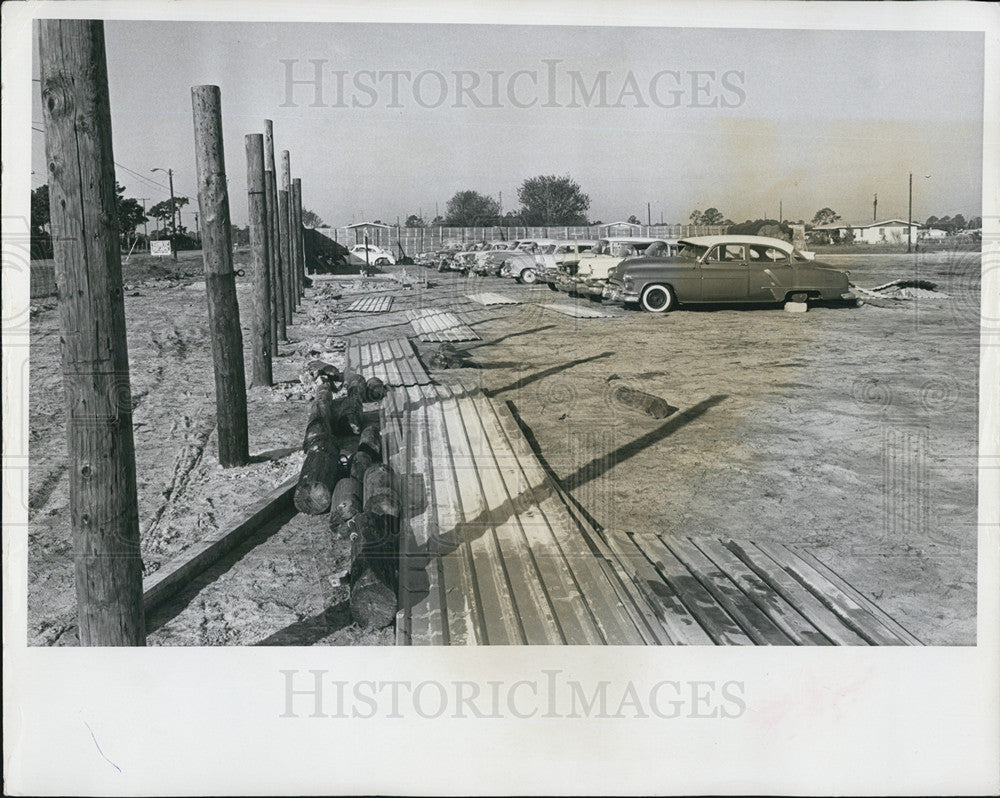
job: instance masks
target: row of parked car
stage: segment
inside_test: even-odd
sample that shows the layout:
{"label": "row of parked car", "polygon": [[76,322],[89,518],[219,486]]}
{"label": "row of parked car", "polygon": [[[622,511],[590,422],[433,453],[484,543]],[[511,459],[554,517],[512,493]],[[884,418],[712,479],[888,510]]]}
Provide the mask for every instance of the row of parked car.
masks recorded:
{"label": "row of parked car", "polygon": [[800,251],[784,240],[760,236],[716,235],[675,239],[624,237],[567,241],[548,239],[447,244],[440,250],[419,255],[416,262],[443,271],[452,270],[470,274],[512,279],[524,284],[545,283],[552,289],[598,302],[607,301],[636,304],[648,312],[666,312],[681,304],[745,302],[756,303],[821,300],[854,301],[848,273],[815,261],[812,253]]}

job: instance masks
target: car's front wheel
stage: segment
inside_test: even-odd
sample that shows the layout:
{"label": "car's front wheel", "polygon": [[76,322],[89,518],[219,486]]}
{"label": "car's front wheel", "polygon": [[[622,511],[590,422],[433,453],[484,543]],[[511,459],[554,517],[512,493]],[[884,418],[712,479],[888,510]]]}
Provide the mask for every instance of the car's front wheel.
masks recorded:
{"label": "car's front wheel", "polygon": [[658,313],[666,312],[673,309],[676,305],[676,299],[673,291],[670,286],[658,284],[654,284],[646,287],[642,292],[640,298],[640,304],[643,309],[649,312]]}
{"label": "car's front wheel", "polygon": [[383,266],[388,265],[389,262],[387,258],[383,257],[380,257],[375,260],[374,265],[379,266]]}
{"label": "car's front wheel", "polygon": [[519,282],[531,285],[538,281],[537,275],[535,271],[529,268],[522,271],[519,277]]}

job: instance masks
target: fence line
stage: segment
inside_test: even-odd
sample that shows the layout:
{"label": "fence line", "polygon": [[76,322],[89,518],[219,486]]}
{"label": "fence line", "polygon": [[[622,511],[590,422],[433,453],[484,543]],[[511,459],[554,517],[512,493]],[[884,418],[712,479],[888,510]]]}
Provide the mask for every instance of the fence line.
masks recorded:
{"label": "fence line", "polygon": [[399,243],[408,255],[437,249],[449,242],[462,242],[512,240],[535,238],[595,240],[610,236],[635,236],[661,238],[676,238],[697,235],[725,234],[727,227],[683,224],[639,225],[620,224],[616,225],[526,227],[444,227],[410,228],[393,226],[369,225],[354,227],[316,227],[317,232],[345,246],[363,244],[367,235],[369,244],[395,250]]}

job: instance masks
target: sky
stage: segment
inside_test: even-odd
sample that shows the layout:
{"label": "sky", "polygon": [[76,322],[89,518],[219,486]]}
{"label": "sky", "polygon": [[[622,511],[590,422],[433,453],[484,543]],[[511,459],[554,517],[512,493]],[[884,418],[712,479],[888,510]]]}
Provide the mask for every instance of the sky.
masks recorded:
{"label": "sky", "polygon": [[[590,218],[609,222],[635,216],[682,223],[694,209],[717,208],[733,221],[778,216],[809,221],[818,209],[830,206],[847,221],[870,222],[876,192],[879,218],[906,218],[909,174],[914,173],[913,216],[979,215],[982,189],[983,35],[971,33],[601,27],[291,23],[105,22],[114,151],[118,178],[131,196],[148,198],[147,206],[168,197],[165,175],[151,168],[173,168],[175,191],[197,203],[190,87],[201,84],[220,85],[232,219],[241,226],[247,221],[244,134],[263,131],[263,119],[273,119],[277,150],[290,150],[292,174],[302,178],[303,204],[333,226],[378,218],[389,223],[419,212],[429,221],[456,191],[470,189],[501,199],[504,211],[517,207],[517,188],[524,179],[541,174],[570,175],[591,198]],[[44,133],[33,132],[33,187],[44,179]],[[42,127],[39,84],[35,82],[34,127]]]}

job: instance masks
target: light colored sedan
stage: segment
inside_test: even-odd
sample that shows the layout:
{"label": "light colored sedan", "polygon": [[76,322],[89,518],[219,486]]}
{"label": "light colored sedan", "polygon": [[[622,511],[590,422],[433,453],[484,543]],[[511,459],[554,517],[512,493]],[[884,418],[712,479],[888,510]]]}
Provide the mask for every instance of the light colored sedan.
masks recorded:
{"label": "light colored sedan", "polygon": [[350,254],[364,263],[377,266],[394,265],[396,261],[392,253],[380,247],[373,245],[358,244],[353,246],[349,249]]}

